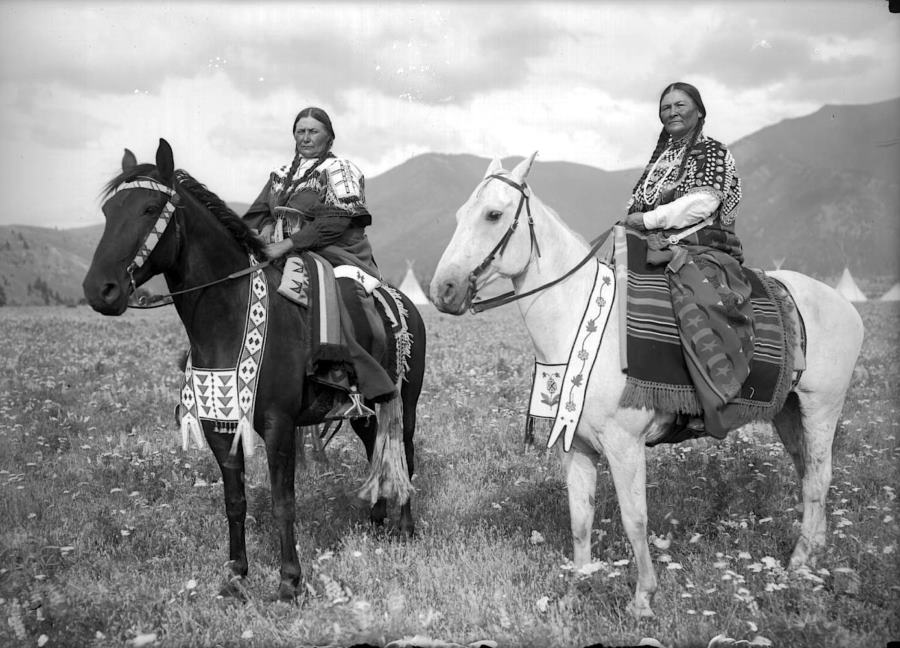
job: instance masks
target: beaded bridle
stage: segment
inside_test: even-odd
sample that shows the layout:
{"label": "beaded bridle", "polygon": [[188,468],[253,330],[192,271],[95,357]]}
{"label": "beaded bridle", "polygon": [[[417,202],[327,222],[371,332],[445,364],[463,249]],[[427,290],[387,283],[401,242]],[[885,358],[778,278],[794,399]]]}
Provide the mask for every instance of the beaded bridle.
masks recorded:
{"label": "beaded bridle", "polygon": [[[493,174],[485,178],[485,185],[492,179],[497,179],[516,189],[521,195],[512,223],[495,246],[482,262],[469,274],[468,280],[473,298],[477,293],[476,282],[496,257],[502,254],[518,226],[521,214],[524,206],[527,215],[530,239],[530,249],[540,258],[540,249],[534,230],[534,222],[530,207],[531,190],[524,181],[520,184],[503,175]],[[494,297],[473,302],[469,308],[474,314],[504,305],[535,294],[561,282],[569,277],[592,258],[605,240],[609,230],[594,241],[588,254],[576,265],[561,276],[526,292],[517,294],[513,290]]]}
{"label": "beaded bridle", "polygon": [[[175,189],[150,178],[140,177],[119,185],[107,199],[106,203],[119,192],[135,189],[145,189],[162,193],[168,197],[154,225],[144,238],[134,258],[126,268],[129,277],[131,293],[135,292],[137,288],[133,273],[142,267],[159,242],[172,220],[173,215],[180,202],[180,197]],[[170,304],[173,296],[195,291],[242,276],[263,268],[270,264],[268,260],[258,264],[251,254],[251,265],[222,278],[196,286],[160,295],[154,295],[149,298],[145,296],[139,297],[136,304],[129,303],[129,307],[151,308]]]}

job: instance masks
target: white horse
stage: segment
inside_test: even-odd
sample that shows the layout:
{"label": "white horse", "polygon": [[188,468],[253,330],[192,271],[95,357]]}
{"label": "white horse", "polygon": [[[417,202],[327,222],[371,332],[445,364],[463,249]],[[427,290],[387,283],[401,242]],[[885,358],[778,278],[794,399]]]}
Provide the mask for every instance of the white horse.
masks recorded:
{"label": "white horse", "polygon": [[[442,312],[460,315],[467,310],[479,288],[499,277],[511,278],[516,295],[538,289],[517,302],[540,363],[566,362],[596,273],[588,263],[562,281],[542,290],[541,286],[561,277],[590,252],[590,246],[524,185],[536,153],[507,173],[495,159],[466,203],[456,212],[457,228],[436,269],[430,288],[433,301]],[[645,442],[660,437],[674,418],[672,414],[646,409],[623,408],[618,405],[627,379],[620,366],[619,336],[624,334],[616,317],[611,315],[589,380],[583,413],[570,451],[562,456],[566,478],[576,567],[589,563],[599,453],[606,453],[616,491],[625,530],[633,549],[638,573],[637,586],[628,610],[636,616],[652,616],[651,601],[658,584],[647,541],[646,468]],[[805,321],[807,337],[806,370],[773,422],[802,479],[803,518],[801,532],[790,559],[791,569],[810,564],[826,542],[825,502],[832,476],[832,441],[863,338],[863,323],[853,306],[825,284],[793,271],[780,271],[769,273],[787,287]],[[526,224],[522,203],[531,208]]]}

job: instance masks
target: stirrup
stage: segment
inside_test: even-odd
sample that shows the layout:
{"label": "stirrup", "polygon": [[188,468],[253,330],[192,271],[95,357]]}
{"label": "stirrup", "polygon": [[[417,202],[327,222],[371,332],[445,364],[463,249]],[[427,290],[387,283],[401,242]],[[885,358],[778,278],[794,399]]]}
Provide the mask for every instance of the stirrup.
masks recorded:
{"label": "stirrup", "polygon": [[349,395],[351,403],[344,415],[347,418],[354,418],[374,416],[376,412],[364,404],[362,395],[354,390]]}
{"label": "stirrup", "polygon": [[363,418],[375,415],[375,411],[364,404],[362,395],[353,388],[351,391],[346,393],[351,402],[339,402],[333,406],[331,410],[324,417],[325,420],[335,420]]}

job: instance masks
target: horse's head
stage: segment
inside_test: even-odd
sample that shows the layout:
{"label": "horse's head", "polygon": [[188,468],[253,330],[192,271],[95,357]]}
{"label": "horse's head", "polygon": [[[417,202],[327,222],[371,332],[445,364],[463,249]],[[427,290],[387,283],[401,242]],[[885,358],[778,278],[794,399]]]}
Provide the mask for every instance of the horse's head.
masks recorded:
{"label": "horse's head", "polygon": [[104,232],[94,254],[91,266],[83,282],[84,295],[93,309],[107,315],[121,315],[126,308],[129,296],[135,288],[162,271],[175,253],[175,237],[166,234],[178,198],[173,188],[175,174],[172,149],[164,139],[160,139],[155,164],[138,164],[133,153],[126,148],[122,163],[122,172],[106,185],[105,201],[102,207],[106,221]]}
{"label": "horse's head", "polygon": [[441,257],[430,286],[432,300],[440,311],[458,315],[466,311],[478,290],[498,277],[514,278],[524,272],[528,266],[536,245],[531,214],[531,190],[524,182],[537,154],[537,151],[517,165],[512,172],[503,170],[500,161],[495,158],[489,165],[482,180],[456,215],[457,225],[453,237]]}

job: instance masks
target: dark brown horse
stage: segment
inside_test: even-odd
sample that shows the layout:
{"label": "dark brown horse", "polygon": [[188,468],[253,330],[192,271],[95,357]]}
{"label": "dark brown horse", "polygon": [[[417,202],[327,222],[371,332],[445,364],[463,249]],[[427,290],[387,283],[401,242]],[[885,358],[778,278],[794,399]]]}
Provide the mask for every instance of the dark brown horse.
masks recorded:
{"label": "dark brown horse", "polygon": [[[249,255],[264,260],[263,246],[246,224],[217,197],[183,170],[175,170],[171,146],[161,138],[155,164],[139,164],[126,148],[122,173],[106,184],[105,229],[82,287],[91,307],[106,315],[120,315],[126,310],[131,292],[154,275],[162,273],[173,293],[174,304],[188,335],[193,367],[232,367],[242,347],[248,307],[250,274],[239,274],[250,266]],[[270,476],[274,518],[278,527],[281,555],[279,598],[289,600],[297,595],[301,571],[294,543],[296,426],[317,422],[309,417],[313,392],[306,380],[306,351],[301,339],[308,329],[299,307],[275,294],[281,276],[271,265],[264,270],[269,296],[267,334],[258,377],[253,424],[264,440]],[[246,499],[243,480],[244,453],[240,443],[232,453],[232,435],[215,431],[210,421],[201,421],[204,435],[222,471],[229,535],[229,558],[237,580],[248,573],[245,538]],[[425,327],[420,315],[410,300],[403,297],[411,340],[408,368],[401,386],[403,444],[409,477],[413,474],[416,407],[421,388],[425,362]],[[375,449],[377,422],[374,417],[353,420],[352,427],[363,441],[370,463]],[[400,531],[409,536],[414,529],[409,499],[401,496]],[[374,523],[382,524],[387,514],[385,497],[378,497],[369,516]],[[223,594],[240,595],[242,588],[231,581],[223,588]],[[241,276],[220,282],[234,272]]]}

